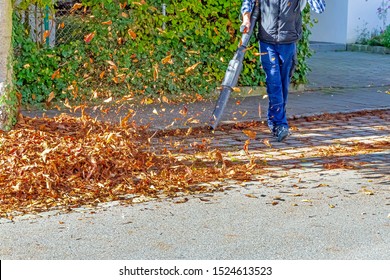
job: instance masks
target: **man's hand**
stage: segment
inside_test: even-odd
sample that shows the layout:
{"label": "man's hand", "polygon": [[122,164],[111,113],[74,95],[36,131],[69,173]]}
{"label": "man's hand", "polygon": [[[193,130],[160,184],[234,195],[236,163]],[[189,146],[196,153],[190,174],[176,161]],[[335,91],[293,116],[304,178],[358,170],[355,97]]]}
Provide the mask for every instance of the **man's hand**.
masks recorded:
{"label": "man's hand", "polygon": [[243,15],[243,20],[242,24],[240,28],[240,30],[242,33],[246,33],[249,32],[251,23],[250,22],[250,18],[251,14],[249,12],[245,12]]}

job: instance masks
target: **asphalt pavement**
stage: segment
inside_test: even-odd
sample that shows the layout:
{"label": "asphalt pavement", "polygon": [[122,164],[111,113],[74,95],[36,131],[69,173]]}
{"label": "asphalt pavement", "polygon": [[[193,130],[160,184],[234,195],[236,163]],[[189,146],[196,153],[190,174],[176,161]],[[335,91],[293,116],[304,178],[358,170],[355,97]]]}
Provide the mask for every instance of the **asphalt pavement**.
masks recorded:
{"label": "asphalt pavement", "polygon": [[[290,96],[288,110],[293,133],[285,143],[279,143],[270,137],[265,126],[260,123],[252,128],[257,136],[250,146],[250,153],[256,160],[265,162],[264,172],[247,181],[219,180],[204,183],[222,187],[220,192],[197,194],[186,197],[154,199],[139,197],[138,203],[123,205],[118,202],[107,203],[95,208],[80,208],[68,213],[54,211],[17,217],[12,221],[0,219],[0,259],[128,259],[132,260],[181,259],[185,260],[228,259],[265,259],[282,260],[301,259],[390,260],[390,93],[390,56],[368,53],[337,51],[316,52],[309,62],[312,71],[304,91],[293,91]],[[151,104],[137,108],[137,122],[150,125],[150,129],[165,130],[179,127],[206,126],[214,104],[211,100],[188,104],[160,105]],[[258,95],[233,97],[229,102],[222,124],[242,123],[263,120],[268,100]],[[186,140],[191,153],[191,144],[210,137],[210,147],[220,149],[224,154],[238,161],[247,160],[242,148],[247,138],[238,127],[217,131],[211,135],[206,132]],[[170,146],[176,140],[174,136],[153,139],[155,145]],[[107,120],[116,121],[119,115],[106,115]],[[185,116],[178,113],[185,105],[187,112]],[[25,111],[25,115],[38,114]],[[57,112],[45,112],[49,115]]]}

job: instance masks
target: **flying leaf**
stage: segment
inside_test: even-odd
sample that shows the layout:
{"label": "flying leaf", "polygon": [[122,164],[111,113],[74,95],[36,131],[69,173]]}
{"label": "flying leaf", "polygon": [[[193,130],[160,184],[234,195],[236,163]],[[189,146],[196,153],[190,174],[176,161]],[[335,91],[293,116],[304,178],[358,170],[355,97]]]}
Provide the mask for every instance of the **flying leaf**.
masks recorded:
{"label": "flying leaf", "polygon": [[165,96],[162,96],[162,102],[167,103],[169,103],[169,99]]}
{"label": "flying leaf", "polygon": [[43,39],[46,40],[50,35],[50,31],[48,30],[46,30],[43,34]]}
{"label": "flying leaf", "polygon": [[49,95],[48,99],[47,100],[48,103],[50,103],[55,97],[54,91],[53,93],[52,91]]}
{"label": "flying leaf", "polygon": [[120,122],[121,127],[125,127],[129,119],[133,117],[135,115],[135,111],[133,109],[129,109],[127,114]]}
{"label": "flying leaf", "polygon": [[146,1],[142,0],[139,2],[132,2],[132,4],[139,5],[140,6],[145,4],[145,2]]}
{"label": "flying leaf", "polygon": [[153,77],[155,82],[158,78],[158,74],[159,72],[158,68],[158,64],[155,64],[153,68],[154,68],[153,73]]}
{"label": "flying leaf", "polygon": [[200,62],[197,63],[189,67],[185,70],[185,73],[188,73],[192,71],[200,64],[202,63]]}
{"label": "flying leaf", "polygon": [[269,141],[269,139],[264,139],[263,142],[266,146],[271,148],[272,146]]}
{"label": "flying leaf", "polygon": [[67,97],[64,102],[64,106],[70,109],[72,109],[72,107],[69,103],[69,101]]}
{"label": "flying leaf", "polygon": [[161,60],[162,64],[173,64],[172,57],[172,55],[168,55],[168,56],[164,58]]}
{"label": "flying leaf", "polygon": [[81,3],[75,3],[72,8],[71,7],[70,13],[72,13],[79,9],[83,6]]}
{"label": "flying leaf", "polygon": [[247,130],[243,130],[243,133],[249,137],[251,139],[255,139],[257,134],[255,131]]}
{"label": "flying leaf", "polygon": [[60,75],[60,69],[58,69],[52,74],[51,79],[53,80],[59,77]]}
{"label": "flying leaf", "polygon": [[243,149],[247,155],[248,153],[249,155],[249,148],[250,140],[249,139],[245,141]]}
{"label": "flying leaf", "polygon": [[203,101],[204,99],[200,94],[196,93],[196,97],[197,101]]}
{"label": "flying leaf", "polygon": [[87,43],[90,43],[96,34],[96,32],[93,32],[88,34],[84,37],[84,41]]}
{"label": "flying leaf", "polygon": [[114,71],[117,71],[118,67],[116,65],[113,61],[107,61],[107,62]]}
{"label": "flying leaf", "polygon": [[135,40],[137,37],[136,33],[130,29],[129,28],[128,33],[133,40]]}

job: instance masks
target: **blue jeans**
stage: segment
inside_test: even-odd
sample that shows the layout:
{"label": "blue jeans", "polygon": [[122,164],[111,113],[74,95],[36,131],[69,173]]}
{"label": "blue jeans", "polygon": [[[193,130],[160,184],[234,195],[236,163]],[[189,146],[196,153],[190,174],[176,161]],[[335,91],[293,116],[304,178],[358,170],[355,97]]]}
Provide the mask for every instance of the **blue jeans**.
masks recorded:
{"label": "blue jeans", "polygon": [[274,132],[277,126],[284,126],[288,128],[288,125],[286,113],[286,107],[288,96],[288,90],[296,58],[296,43],[286,44],[271,44],[260,42],[261,63],[266,75],[266,82],[267,92],[269,100],[268,115],[267,114],[269,128]]}

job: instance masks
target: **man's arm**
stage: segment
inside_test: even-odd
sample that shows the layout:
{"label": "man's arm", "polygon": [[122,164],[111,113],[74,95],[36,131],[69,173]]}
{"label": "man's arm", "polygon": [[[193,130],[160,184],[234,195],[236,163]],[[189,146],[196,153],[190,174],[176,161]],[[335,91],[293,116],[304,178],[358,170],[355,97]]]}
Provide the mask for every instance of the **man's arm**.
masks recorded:
{"label": "man's arm", "polygon": [[253,9],[255,2],[255,0],[243,0],[242,6],[241,8],[241,12],[243,19],[242,26],[241,24],[241,29],[243,33],[247,33],[249,31],[250,27],[250,21],[251,13]]}
{"label": "man's arm", "polygon": [[317,13],[323,13],[325,11],[326,5],[325,0],[308,0],[309,6],[310,4],[311,9]]}

